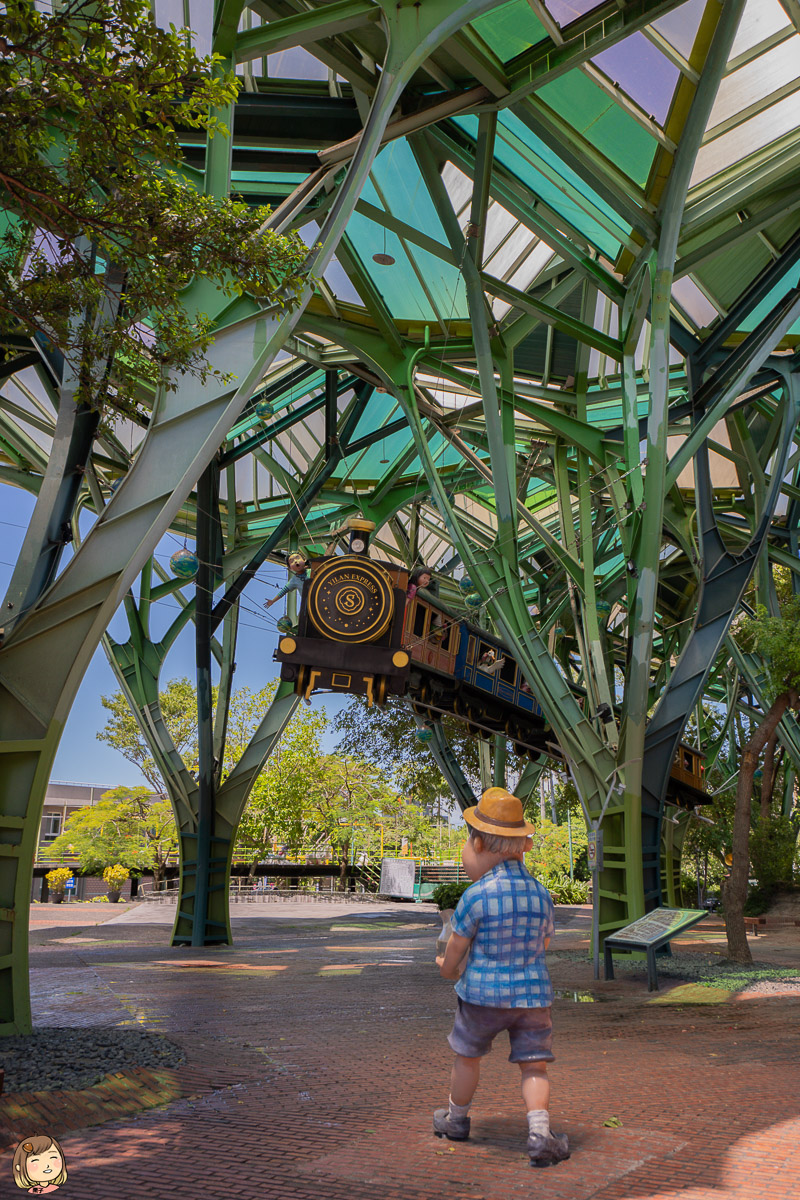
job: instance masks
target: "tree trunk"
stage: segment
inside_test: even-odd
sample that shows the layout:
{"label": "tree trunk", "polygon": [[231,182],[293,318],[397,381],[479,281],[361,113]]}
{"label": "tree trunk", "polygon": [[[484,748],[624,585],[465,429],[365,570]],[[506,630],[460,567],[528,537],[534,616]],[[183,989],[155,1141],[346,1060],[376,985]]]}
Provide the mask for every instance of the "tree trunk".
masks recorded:
{"label": "tree trunk", "polygon": [[723,885],[728,956],[732,961],[747,964],[753,962],[746,936],[743,911],[747,894],[749,867],[749,837],[751,821],[753,778],[761,752],[774,733],[787,708],[797,708],[800,697],[792,688],[779,695],[745,747],[740,763],[733,828],[732,847],[733,861],[729,877]]}
{"label": "tree trunk", "polygon": [[339,864],[340,868],[338,887],[338,891],[346,892],[347,886],[348,856],[344,854]]}

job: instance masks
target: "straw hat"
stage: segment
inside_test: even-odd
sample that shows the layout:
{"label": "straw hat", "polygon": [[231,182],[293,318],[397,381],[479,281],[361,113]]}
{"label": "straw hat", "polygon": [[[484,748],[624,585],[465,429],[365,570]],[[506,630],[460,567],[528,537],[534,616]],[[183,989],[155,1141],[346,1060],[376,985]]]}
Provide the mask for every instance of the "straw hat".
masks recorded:
{"label": "straw hat", "polygon": [[534,832],[535,826],[524,820],[522,802],[505,789],[498,787],[491,787],[484,792],[478,805],[464,811],[464,818],[467,824],[480,831],[506,837],[526,837]]}

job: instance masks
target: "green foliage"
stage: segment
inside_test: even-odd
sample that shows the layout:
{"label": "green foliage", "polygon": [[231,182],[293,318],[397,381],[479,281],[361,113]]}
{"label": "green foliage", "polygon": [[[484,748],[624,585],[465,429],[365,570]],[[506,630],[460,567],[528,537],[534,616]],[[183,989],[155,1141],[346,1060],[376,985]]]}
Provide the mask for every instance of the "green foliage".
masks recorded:
{"label": "green foliage", "polygon": [[[166,787],[131,707],[121,691],[109,697],[101,696],[101,703],[111,714],[104,728],[96,734],[97,739],[109,745],[138,768],[151,785],[153,791],[164,794]],[[177,750],[190,770],[195,769],[197,762],[197,723],[196,690],[186,677],[170,681],[159,694],[159,702],[164,721]]]}
{"label": "green foliage", "polygon": [[62,894],[65,892],[67,885],[73,878],[73,872],[68,868],[67,867],[56,868],[48,872],[45,877],[50,890],[57,894]]}
{"label": "green foliage", "polygon": [[555,904],[585,904],[589,901],[590,884],[587,880],[570,879],[568,875],[563,874],[556,877],[547,877],[546,885]]}
{"label": "green foliage", "polygon": [[103,879],[111,892],[119,892],[130,877],[130,872],[128,868],[119,863],[112,866],[106,867],[103,873]]}
{"label": "green foliage", "polygon": [[147,788],[118,787],[103,794],[98,804],[80,809],[70,816],[61,835],[51,843],[50,852],[56,857],[70,853],[77,856],[84,872],[92,874],[101,872],[118,863],[130,871],[153,870],[156,879],[163,877],[168,855],[177,849],[177,832],[171,805],[165,800],[150,802]]}
{"label": "green foliage", "polygon": [[745,916],[756,917],[765,914],[771,907],[774,899],[776,890],[773,886],[751,888],[744,905],[743,912]]}
{"label": "green foliage", "polygon": [[769,674],[767,692],[770,700],[788,689],[800,690],[800,596],[788,596],[781,605],[779,617],[770,616],[766,608],[759,606],[755,617],[741,621],[740,635],[743,646],[758,653],[765,661]]}
{"label": "green foliage", "polygon": [[455,908],[464,892],[472,885],[470,880],[459,882],[441,883],[431,892],[431,900],[436,904],[440,911],[446,909]]}
{"label": "green foliage", "polygon": [[[39,334],[65,354],[79,382],[78,399],[98,407],[110,394],[102,371],[93,379],[94,363],[115,356],[115,405],[125,407],[139,382],[158,383],[164,361],[204,377],[209,368],[202,356],[211,335],[207,317],[184,310],[179,294],[193,278],[205,277],[228,297],[251,291],[281,305],[294,301],[307,251],[297,235],[280,236],[262,227],[269,210],[203,194],[200,176],[183,166],[178,128],[188,126],[222,139],[228,132],[217,114],[233,101],[240,85],[233,73],[221,71],[219,56],[200,58],[183,33],[156,27],[147,0],[62,0],[54,13],[39,12],[29,0],[8,0],[0,17],[0,87],[2,91],[0,197],[10,216],[0,246],[0,334]],[[94,321],[111,287],[122,285],[121,317],[109,324]]]}
{"label": "green foliage", "polygon": [[[356,744],[362,756],[385,772],[397,790],[433,816],[439,817],[453,809],[453,797],[428,748],[416,739],[416,724],[407,703],[399,697],[390,696],[384,707],[368,707],[364,698],[356,697],[335,717],[334,730],[342,735],[337,747],[348,749]],[[450,718],[444,718],[445,731],[461,766],[474,789],[480,790],[480,770],[477,738],[467,735],[463,723]]]}
{"label": "green foliage", "polygon": [[765,890],[774,889],[777,884],[792,882],[794,859],[797,847],[797,834],[789,819],[785,817],[760,818],[750,835],[750,860],[753,873],[758,883],[759,888]]}
{"label": "green foliage", "polygon": [[[274,842],[298,845],[303,842],[308,808],[308,772],[321,756],[321,739],[327,729],[327,720],[323,712],[308,709],[301,706],[296,712],[266,763],[253,788],[238,829],[235,854],[255,864],[271,854]],[[262,692],[255,697],[241,695],[228,723],[229,742],[243,749],[251,732],[251,718],[255,718],[255,708],[269,702]],[[237,757],[235,749],[230,757]]]}
{"label": "green foliage", "polygon": [[[566,824],[555,825],[549,818],[536,820],[536,827],[532,836],[533,848],[526,857],[526,862],[533,874],[549,888],[551,881],[556,881],[569,874],[569,830]],[[582,855],[585,863],[587,836],[584,822],[582,816],[580,821],[572,821],[573,863]]]}

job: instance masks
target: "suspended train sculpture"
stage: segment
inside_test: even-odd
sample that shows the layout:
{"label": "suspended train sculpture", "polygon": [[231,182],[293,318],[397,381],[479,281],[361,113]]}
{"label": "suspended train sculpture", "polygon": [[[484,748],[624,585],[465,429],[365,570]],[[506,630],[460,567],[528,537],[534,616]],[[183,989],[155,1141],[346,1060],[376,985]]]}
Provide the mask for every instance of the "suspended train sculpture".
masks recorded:
{"label": "suspended train sculpture", "polygon": [[[537,701],[510,652],[500,640],[438,602],[430,593],[408,595],[409,574],[405,567],[368,557],[368,542],[374,523],[352,517],[345,528],[350,537],[347,554],[310,560],[296,631],[282,634],[274,656],[281,665],[281,680],[293,682],[296,694],[308,700],[318,690],[367,696],[369,704],[383,705],[389,695],[406,696],[419,717],[432,722],[449,713],[462,719],[474,735],[505,733],[521,755],[560,757],[554,738]],[[683,808],[710,801],[704,789],[702,754],[681,743],[671,773],[667,800]]]}

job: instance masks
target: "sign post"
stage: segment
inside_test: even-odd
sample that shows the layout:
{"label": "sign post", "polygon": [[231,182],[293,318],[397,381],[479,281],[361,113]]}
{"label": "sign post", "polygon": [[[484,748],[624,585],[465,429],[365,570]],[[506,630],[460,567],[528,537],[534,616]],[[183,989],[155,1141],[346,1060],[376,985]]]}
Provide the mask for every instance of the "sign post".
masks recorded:
{"label": "sign post", "polygon": [[668,944],[673,937],[693,926],[709,914],[705,911],[659,907],[606,938],[604,943],[605,973],[606,980],[614,979],[613,962],[613,951],[646,951],[648,974],[648,991],[658,990],[655,955],[657,950]]}

